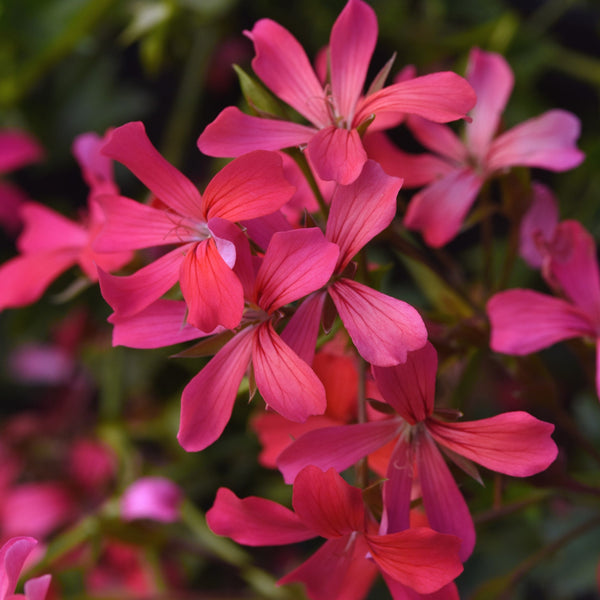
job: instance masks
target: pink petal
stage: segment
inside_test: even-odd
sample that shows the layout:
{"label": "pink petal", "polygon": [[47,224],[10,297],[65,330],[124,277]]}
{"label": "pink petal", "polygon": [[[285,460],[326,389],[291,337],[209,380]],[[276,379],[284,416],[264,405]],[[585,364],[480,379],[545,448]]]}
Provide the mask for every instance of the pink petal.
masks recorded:
{"label": "pink petal", "polygon": [[499,54],[484,51],[474,47],[470,52],[466,78],[473,87],[477,95],[477,102],[470,114],[472,122],[467,124],[466,129],[467,145],[474,156],[484,160],[494,135],[497,131],[500,120],[513,88],[514,82],[514,76],[506,60]]}
{"label": "pink petal", "polygon": [[207,523],[211,530],[218,535],[226,536],[241,544],[252,546],[282,545],[294,543],[315,537],[316,533],[310,530],[298,517],[294,512],[272,501],[256,497],[239,498],[231,491],[225,488],[219,488],[213,506],[206,514]]}
{"label": "pink petal", "polygon": [[425,148],[438,154],[457,166],[466,162],[469,158],[468,151],[464,143],[448,126],[433,122],[427,119],[413,115],[407,120],[407,124],[411,132],[415,137]]}
{"label": "pink petal", "polygon": [[102,150],[103,154],[122,163],[138,177],[152,192],[157,198],[181,215],[202,219],[200,194],[191,181],[162,157],[147,137],[144,126],[141,122],[131,122],[113,130],[108,136],[108,140]]}
{"label": "pink petal", "polygon": [[491,418],[467,422],[445,423],[433,418],[428,420],[427,427],[433,438],[440,444],[449,448],[459,454],[492,470],[518,477],[526,477],[543,471],[555,460],[558,450],[551,436],[554,429],[554,425],[539,420],[525,412],[518,411],[501,414]]}
{"label": "pink petal", "polygon": [[383,508],[384,512],[381,525],[383,533],[394,533],[408,529],[410,525],[410,514],[411,494],[415,473],[413,452],[410,444],[401,437],[397,442],[389,461],[383,486]]}
{"label": "pink petal", "polygon": [[417,350],[425,344],[427,337],[427,331],[420,315],[411,305],[386,295],[366,286],[342,277],[327,289],[355,346],[363,358],[372,364],[380,366],[390,366],[404,362],[408,351]]}
{"label": "pink petal", "polygon": [[137,249],[170,244],[179,244],[199,239],[191,229],[191,225],[182,217],[170,211],[157,209],[121,196],[113,196],[103,195],[96,199],[105,214],[105,222],[94,243],[94,249],[99,252],[112,252],[116,250]]}
{"label": "pink petal", "polygon": [[310,162],[315,168],[318,176],[327,181],[332,180],[342,185],[347,185],[353,182],[360,174],[367,159],[367,155],[357,130],[353,129],[349,130],[331,126],[320,130],[308,141],[307,152]]}
{"label": "pink petal", "polygon": [[332,468],[340,472],[351,466],[359,460],[379,448],[398,435],[399,429],[399,422],[393,418],[380,421],[350,425],[342,425],[313,430],[302,435],[290,444],[278,457],[277,465],[287,483],[292,483],[300,471],[308,465],[313,465],[323,470]]}
{"label": "pink petal", "polygon": [[542,250],[540,243],[544,246],[551,244],[559,221],[559,212],[557,202],[549,188],[541,183],[533,183],[532,188],[532,200],[531,205],[521,221],[520,228],[520,240],[519,253],[532,268],[541,268],[543,260]]}
{"label": "pink petal", "polygon": [[257,22],[248,36],[254,43],[256,55],[252,62],[253,70],[273,93],[295,109],[308,120],[318,127],[324,127],[329,121],[326,95],[302,47],[291,33],[274,21],[267,19],[262,19]]}
{"label": "pink petal", "polygon": [[101,270],[98,272],[101,291],[104,298],[120,317],[131,316],[145,308],[164,294],[178,281],[180,265],[184,259],[184,254],[193,244],[172,250],[132,275],[122,277],[111,275]]}
{"label": "pink petal", "polygon": [[487,167],[490,172],[515,166],[526,166],[547,169],[553,171],[564,171],[578,166],[584,160],[584,154],[576,148],[575,144],[580,132],[580,120],[571,113],[561,110],[552,110],[518,125],[496,138],[492,144],[488,156]]}
{"label": "pink petal", "polygon": [[9,235],[14,237],[19,231],[22,225],[21,212],[21,207],[30,200],[26,193],[16,186],[7,181],[0,181],[0,225]]}
{"label": "pink petal", "polygon": [[325,415],[310,416],[304,423],[296,423],[288,420],[274,412],[266,412],[252,419],[251,426],[258,437],[262,450],[259,456],[259,463],[264,467],[276,469],[278,456],[296,439],[305,433],[317,429],[334,426],[339,424],[336,420]]}
{"label": "pink petal", "polygon": [[176,344],[219,332],[221,328],[208,332],[204,332],[186,323],[187,308],[184,302],[171,300],[158,300],[133,316],[125,317],[115,314],[111,315],[108,320],[113,324],[113,346],[121,345],[133,348],[157,348]]}
{"label": "pink petal", "polygon": [[407,228],[419,231],[429,246],[440,247],[450,241],[458,234],[467,213],[474,202],[482,184],[482,178],[469,168],[461,170],[455,170],[444,177],[436,181],[414,196],[411,200],[404,218],[404,224]]}
{"label": "pink petal", "polygon": [[326,231],[327,239],[337,244],[340,250],[336,271],[341,272],[362,247],[390,224],[396,214],[396,199],[402,183],[399,179],[387,176],[379,165],[373,161],[367,161],[358,179],[348,186],[337,186],[332,197]]}
{"label": "pink petal", "polygon": [[88,243],[89,235],[84,228],[45,206],[34,202],[28,202],[21,208],[21,214],[24,224],[24,229],[17,242],[17,246],[22,253],[30,253],[45,252],[68,248],[75,249],[84,247]]}
{"label": "pink petal", "polygon": [[307,466],[296,477],[293,490],[293,504],[294,510],[303,523],[318,535],[327,538],[340,537],[355,531],[365,531],[365,514],[361,490],[348,484],[334,469],[330,469],[325,472],[314,466]]}
{"label": "pink petal", "polygon": [[38,161],[43,157],[44,151],[37,141],[30,134],[16,130],[5,130],[0,132],[0,174],[8,172]]}
{"label": "pink petal", "polygon": [[314,357],[315,351],[324,304],[327,297],[326,292],[316,292],[307,297],[297,309],[283,331],[281,335],[282,340],[301,358],[309,365],[312,365]]}
{"label": "pink petal", "polygon": [[274,233],[257,276],[256,283],[257,303],[269,313],[314,291],[326,284],[333,272],[339,253],[338,246],[327,241],[318,227],[306,229]]}
{"label": "pink petal", "polygon": [[475,528],[468,507],[439,451],[426,430],[418,430],[418,437],[415,443],[419,481],[421,488],[424,507],[431,527],[439,532],[458,536],[462,541],[460,548],[460,559],[464,562],[472,553],[475,542]]}
{"label": "pink petal", "polygon": [[113,168],[113,163],[109,158],[101,154],[101,150],[105,140],[98,134],[91,132],[78,135],[75,139],[72,146],[72,152],[79,164],[82,171],[83,178],[91,189],[92,193],[96,194],[109,193],[118,193],[117,187],[114,181]]}
{"label": "pink petal", "polygon": [[216,216],[231,221],[257,218],[278,211],[292,196],[295,189],[284,176],[281,156],[277,153],[257,150],[236,159],[219,171],[207,186],[203,198],[203,210],[208,220]]}
{"label": "pink petal", "polygon": [[2,492],[2,503],[0,507],[0,521],[3,525],[3,536],[28,535],[43,538],[61,526],[72,520],[77,508],[70,492],[64,484],[52,482],[31,482],[17,485]]}
{"label": "pink petal", "polygon": [[182,490],[172,481],[164,477],[141,477],[127,487],[121,498],[120,505],[121,518],[127,521],[138,519],[149,519],[161,522],[168,523],[178,520],[180,516],[180,506],[183,499]]}
{"label": "pink petal", "polygon": [[548,267],[551,285],[558,285],[562,293],[583,310],[596,325],[600,324],[600,276],[595,241],[591,234],[578,221],[566,220],[557,226],[555,232],[555,242],[550,252],[550,259]]}
{"label": "pink petal", "polygon": [[241,331],[223,347],[191,381],[185,388],[182,395],[180,426],[177,438],[181,446],[189,452],[202,450],[218,439],[223,431],[230,417],[241,380],[246,372],[251,356],[254,329],[250,327]]}
{"label": "pink petal", "polygon": [[268,215],[250,220],[245,220],[240,223],[246,231],[248,236],[259,248],[266,249],[274,233],[294,229],[290,222],[286,217],[283,210]]}
{"label": "pink petal", "polygon": [[405,531],[381,536],[371,535],[365,536],[373,559],[382,571],[396,580],[422,594],[433,593],[454,580],[464,569],[458,557],[459,539],[451,535],[443,535],[423,526]]}
{"label": "pink petal", "polygon": [[0,265],[0,310],[7,308],[14,308],[28,305],[36,301],[41,297],[53,280],[70,267],[76,263],[76,252],[70,249],[52,252],[18,256]]}
{"label": "pink petal", "polygon": [[461,600],[455,583],[451,583],[430,594],[424,595],[420,594],[398,582],[392,579],[384,574],[384,578],[393,599],[394,600]]}
{"label": "pink petal", "polygon": [[359,123],[366,119],[372,114],[395,113],[399,112],[418,115],[435,122],[447,122],[465,117],[468,111],[475,105],[476,97],[474,91],[465,79],[452,72],[441,72],[418,77],[388,86],[360,101],[355,118],[355,123]]}
{"label": "pink petal", "polygon": [[488,301],[487,310],[491,325],[490,347],[495,351],[516,355],[525,355],[547,347],[557,342],[574,337],[587,336],[596,337],[594,326],[582,311],[564,300],[529,290],[514,289],[498,293]]}
{"label": "pink petal", "polygon": [[433,346],[428,342],[420,349],[409,353],[405,363],[390,367],[380,367],[374,366],[372,370],[377,386],[384,398],[400,415],[405,420],[412,425],[425,420],[432,413],[435,396],[435,385],[437,369],[437,354]]}
{"label": "pink petal", "polygon": [[23,566],[33,547],[37,544],[37,540],[31,537],[14,537],[4,543],[0,550],[0,598],[4,599],[7,596],[13,593],[18,581]]}
{"label": "pink petal", "polygon": [[369,158],[379,163],[387,174],[402,178],[404,188],[420,187],[446,175],[455,168],[445,160],[431,154],[409,154],[397,148],[383,132],[373,132],[369,130],[363,139],[363,145]]}
{"label": "pink petal", "polygon": [[28,580],[24,585],[25,596],[27,600],[45,600],[51,580],[51,575],[45,575]]}
{"label": "pink petal", "polygon": [[377,574],[377,568],[374,563],[366,558],[369,549],[361,536],[351,539],[349,535],[338,538],[330,539],[312,556],[293,571],[278,581],[279,585],[294,582],[300,582],[305,585],[307,596],[312,600],[330,600],[334,599],[355,600],[364,600]]}
{"label": "pink petal", "polygon": [[234,329],[241,322],[244,306],[244,301],[242,285],[236,275],[226,264],[219,253],[215,240],[212,238],[189,247],[181,266],[179,278],[181,290],[189,310],[187,322],[203,331],[210,331],[220,325],[228,329]]}
{"label": "pink petal", "polygon": [[237,107],[228,107],[221,112],[213,122],[208,125],[198,139],[198,147],[202,153],[211,156],[221,156],[225,157],[240,156],[246,153],[257,150],[274,150],[305,145],[316,132],[314,128],[286,121],[256,117],[244,114]]}
{"label": "pink petal", "polygon": [[256,384],[267,405],[286,418],[293,421],[304,422],[308,416],[325,413],[326,400],[324,387],[312,369],[286,345],[273,328],[270,321],[258,327],[252,353],[252,359]]}
{"label": "pink petal", "polygon": [[351,125],[356,104],[362,93],[369,65],[376,43],[378,30],[375,12],[369,5],[359,0],[349,0],[345,7],[336,20],[332,28],[329,47],[331,67],[331,88],[337,114],[345,120],[347,126]]}

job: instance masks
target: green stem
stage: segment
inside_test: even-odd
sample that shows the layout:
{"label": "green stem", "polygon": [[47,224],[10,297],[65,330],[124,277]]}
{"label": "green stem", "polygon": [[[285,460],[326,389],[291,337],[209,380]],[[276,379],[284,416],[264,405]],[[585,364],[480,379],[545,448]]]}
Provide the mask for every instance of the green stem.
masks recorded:
{"label": "green stem", "polygon": [[321,212],[324,219],[326,219],[329,212],[329,208],[322,195],[315,178],[303,152],[298,149],[294,148],[289,150],[288,149],[288,154],[295,160],[305,177],[318,203]]}

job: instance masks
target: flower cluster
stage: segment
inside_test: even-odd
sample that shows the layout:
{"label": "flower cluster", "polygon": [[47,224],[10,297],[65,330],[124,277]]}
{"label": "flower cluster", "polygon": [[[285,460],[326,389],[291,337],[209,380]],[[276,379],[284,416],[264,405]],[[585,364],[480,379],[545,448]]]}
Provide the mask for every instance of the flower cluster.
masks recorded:
{"label": "flower cluster", "polygon": [[[422,234],[422,248],[439,248],[459,235],[467,214],[481,193],[516,166],[561,171],[578,166],[584,155],[574,146],[580,130],[577,118],[564,111],[554,110],[502,132],[501,117],[513,85],[512,72],[503,57],[477,48],[470,53],[466,78],[449,71],[415,77],[407,70],[391,85],[384,85],[391,63],[364,89],[378,34],[375,12],[363,0],[349,0],[332,28],[325,60],[314,69],[299,42],[283,26],[264,18],[247,33],[254,47],[253,71],[275,108],[247,114],[235,107],[225,108],[197,139],[204,155],[232,158],[200,191],[193,181],[162,157],[138,121],[109,130],[103,138],[89,134],[78,138],[73,149],[90,189],[87,212],[78,224],[30,200],[20,205],[23,230],[16,244],[20,254],[0,266],[0,309],[23,306],[39,299],[57,276],[77,263],[90,283],[97,281],[111,312],[113,345],[150,349],[196,340],[182,355],[209,358],[182,390],[178,442],[188,453],[217,444],[227,426],[241,388],[265,401],[251,422],[263,446],[262,464],[278,468],[293,490],[292,509],[255,496],[242,498],[222,487],[206,517],[211,531],[249,546],[286,545],[322,536],[327,542],[278,582],[302,582],[310,599],[363,599],[380,573],[394,598],[458,598],[455,580],[475,547],[476,533],[470,509],[443,456],[480,481],[475,464],[512,477],[528,477],[544,471],[557,457],[552,425],[521,409],[465,421],[457,408],[436,400],[437,365],[449,357],[415,306],[384,291],[381,274],[366,251],[374,241],[405,235],[404,227]],[[535,197],[521,224],[522,254],[541,271],[556,298],[528,289],[501,291],[485,298],[491,327],[491,350],[520,356],[573,336],[597,341],[600,335],[600,276],[593,239],[578,222],[548,218],[546,189],[533,185]],[[122,496],[120,508],[123,521],[148,518],[166,523],[178,520],[183,494],[169,479],[148,476],[129,486]],[[15,537],[0,550],[6,575],[0,574],[0,597],[9,598],[32,540]],[[112,175],[112,161],[122,164],[150,190],[145,203],[121,195]],[[431,154],[411,155],[393,146],[384,132],[403,124]],[[26,584],[25,598],[42,600],[50,580],[41,577]],[[399,218],[398,196],[404,184],[420,188]],[[462,140],[446,122],[465,122]],[[355,486],[339,475],[355,465]],[[140,249],[143,257],[127,267]]]}

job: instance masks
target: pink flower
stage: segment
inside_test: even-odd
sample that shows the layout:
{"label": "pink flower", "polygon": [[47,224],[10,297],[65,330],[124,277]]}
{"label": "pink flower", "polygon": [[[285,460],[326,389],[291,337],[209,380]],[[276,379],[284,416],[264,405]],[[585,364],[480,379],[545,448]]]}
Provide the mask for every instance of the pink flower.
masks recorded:
{"label": "pink flower", "polygon": [[177,247],[132,275],[125,277],[116,277],[101,273],[100,280],[102,294],[120,318],[130,316],[150,305],[178,282],[189,310],[188,323],[208,333],[220,325],[232,329],[238,325],[242,316],[244,301],[242,284],[233,270],[239,250],[238,245],[248,243],[234,222],[273,213],[289,200],[294,190],[283,174],[281,158],[276,153],[256,152],[239,158],[226,166],[211,180],[202,197],[194,185],[159,154],[147,137],[142,123],[136,122],[115,129],[103,149],[104,154],[126,165],[153,193],[166,208],[160,209],[119,196],[104,196],[100,201],[105,212],[107,222],[96,243],[96,250],[134,249],[173,244]]}
{"label": "pink flower", "polygon": [[170,480],[164,477],[144,477],[137,480],[125,490],[121,499],[121,515],[124,520],[149,519],[167,523],[175,521],[180,517],[180,507],[183,497],[181,489]]}
{"label": "pink flower", "polygon": [[30,537],[13,537],[0,548],[0,600],[16,600],[20,598],[28,600],[44,600],[51,580],[51,575],[45,575],[26,581],[24,588],[24,594],[14,594],[15,588],[26,561],[37,541]]}
{"label": "pink flower", "polygon": [[322,384],[307,363],[298,356],[275,331],[274,325],[280,317],[279,309],[323,286],[331,277],[338,255],[338,247],[326,241],[319,229],[304,229],[274,234],[257,274],[241,328],[186,387],[182,396],[181,419],[178,437],[180,444],[188,451],[200,450],[217,440],[229,419],[239,385],[251,361],[252,367],[252,379],[268,406],[289,420],[302,422],[310,415],[323,413],[326,406],[325,392]]}
{"label": "pink flower", "polygon": [[252,546],[283,545],[297,542],[319,536],[328,540],[312,557],[280,580],[280,585],[300,580],[306,587],[308,596],[313,600],[329,600],[336,598],[359,600],[365,597],[378,570],[387,578],[421,593],[433,593],[452,581],[463,570],[457,555],[459,541],[455,537],[436,533],[427,528],[418,528],[386,535],[377,534],[378,525],[364,508],[361,490],[349,485],[332,469],[326,472],[309,465],[299,473],[294,483],[293,496],[294,512],[274,502],[256,497],[240,499],[228,489],[220,488],[214,504],[207,514],[208,525],[216,534],[230,537],[239,543]]}
{"label": "pink flower", "polygon": [[446,122],[464,117],[476,101],[472,89],[463,79],[451,72],[437,73],[394,84],[381,89],[383,82],[375,83],[364,96],[363,88],[378,34],[376,15],[369,5],[359,0],[349,0],[333,26],[329,45],[330,67],[330,82],[324,87],[312,67],[301,45],[286,29],[268,19],[259,20],[248,35],[254,43],[256,54],[252,64],[254,71],[271,91],[303,116],[311,125],[302,125],[286,121],[248,116],[233,107],[226,108],[198,139],[198,146],[202,152],[215,156],[236,156],[257,149],[274,150],[295,146],[306,147],[308,157],[322,179],[348,184],[358,177],[367,158],[359,132],[375,119],[371,127],[386,128],[399,122],[403,113],[417,114],[437,122]]}
{"label": "pink flower", "polygon": [[[20,255],[4,263],[0,268],[0,309],[25,306],[38,300],[54,279],[69,268],[78,264],[88,279],[95,282],[98,278],[97,268],[110,271],[120,268],[131,259],[131,252],[119,250],[104,254],[95,251],[92,247],[96,236],[104,221],[101,211],[95,200],[97,190],[116,189],[109,174],[105,159],[99,161],[89,149],[90,144],[98,145],[102,143],[100,138],[94,134],[86,134],[75,141],[73,151],[77,158],[82,160],[81,167],[91,185],[87,214],[83,218],[81,223],[75,223],[43,205],[33,202],[23,203],[21,214],[24,222],[24,229],[17,242]],[[80,153],[81,141],[88,147],[88,152]]]}
{"label": "pink flower", "polygon": [[540,472],[549,466],[556,457],[557,449],[550,436],[554,427],[524,412],[505,413],[491,418],[468,422],[445,422],[434,415],[434,403],[437,354],[429,342],[423,349],[409,353],[406,363],[389,368],[373,367],[373,375],[384,400],[398,413],[396,417],[363,424],[341,426],[312,431],[302,436],[279,456],[278,464],[287,482],[291,482],[299,471],[308,464],[340,471],[391,441],[397,440],[389,460],[384,489],[384,521],[388,532],[402,531],[408,527],[412,486],[418,482],[428,521],[436,531],[456,535],[462,539],[460,554],[462,560],[466,560],[473,550],[475,539],[474,526],[467,506],[436,444],[460,457],[459,466],[465,468],[469,461],[474,461],[490,469],[514,476],[524,477]]}
{"label": "pink flower", "polygon": [[[17,169],[38,161],[43,157],[43,150],[36,140],[27,133],[15,130],[0,131],[0,176]],[[7,181],[0,181],[0,223],[9,234],[16,234],[21,225],[20,206],[29,199],[25,193],[17,187]]]}
{"label": "pink flower", "polygon": [[402,182],[398,179],[386,175],[378,164],[369,160],[365,164],[361,174],[352,184],[345,186],[338,185],[333,192],[326,230],[326,239],[338,245],[340,252],[335,271],[336,276],[324,291],[317,292],[307,299],[291,320],[283,334],[284,338],[309,364],[312,360],[326,293],[330,296],[345,327],[358,351],[368,362],[382,366],[389,366],[403,362],[408,352],[422,347],[426,343],[427,333],[423,321],[416,309],[404,302],[351,279],[353,269],[350,265],[351,260],[371,239],[388,227],[396,214],[396,198]]}
{"label": "pink flower", "polygon": [[[507,290],[496,294],[488,301],[487,310],[491,325],[490,345],[493,351],[516,355],[525,355],[545,348],[557,342],[575,337],[584,337],[593,340],[598,348],[598,340],[600,336],[600,276],[594,239],[577,221],[564,221],[555,228],[553,235],[554,242],[544,256],[544,275],[548,284],[565,298],[554,297],[535,291],[523,289]],[[596,380],[597,393],[600,397],[600,369],[597,369]]]}
{"label": "pink flower", "polygon": [[[471,113],[472,122],[465,125],[465,142],[461,141],[449,128],[418,117],[410,117],[407,122],[420,143],[440,155],[430,157],[427,162],[423,156],[417,166],[420,175],[415,182],[415,174],[407,173],[415,184],[430,183],[427,187],[415,195],[409,205],[404,221],[408,228],[421,232],[428,244],[435,247],[443,246],[457,235],[465,216],[475,200],[484,182],[497,173],[515,166],[527,166],[559,171],[570,169],[580,164],[585,156],[574,146],[580,130],[579,120],[573,115],[563,110],[549,111],[494,137],[497,133],[501,116],[513,86],[513,74],[502,56],[475,48],[470,53],[467,78],[477,93],[477,104]],[[398,156],[398,168],[387,172],[402,176],[405,168],[410,171],[414,166],[412,161],[403,166],[406,154],[402,153]],[[386,146],[386,165],[390,165],[390,148]],[[372,156],[377,159],[378,153],[373,151]]]}

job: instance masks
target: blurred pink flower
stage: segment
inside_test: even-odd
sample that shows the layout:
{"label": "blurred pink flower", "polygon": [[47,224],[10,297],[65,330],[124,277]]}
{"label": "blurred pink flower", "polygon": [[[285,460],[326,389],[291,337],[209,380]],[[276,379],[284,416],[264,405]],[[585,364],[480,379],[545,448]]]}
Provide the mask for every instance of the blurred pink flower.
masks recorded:
{"label": "blurred pink flower", "polygon": [[180,488],[172,481],[164,477],[144,477],[137,480],[124,491],[121,500],[121,517],[125,520],[150,519],[167,523],[175,521],[180,517],[180,506],[183,499],[183,494]]}
{"label": "blurred pink flower", "polygon": [[[38,161],[43,157],[44,151],[35,139],[27,133],[15,130],[0,131],[0,177],[9,172]],[[7,181],[0,180],[0,226],[4,227],[7,232],[12,235],[16,234],[21,225],[20,208],[24,202],[29,200],[28,196],[16,186]]]}

